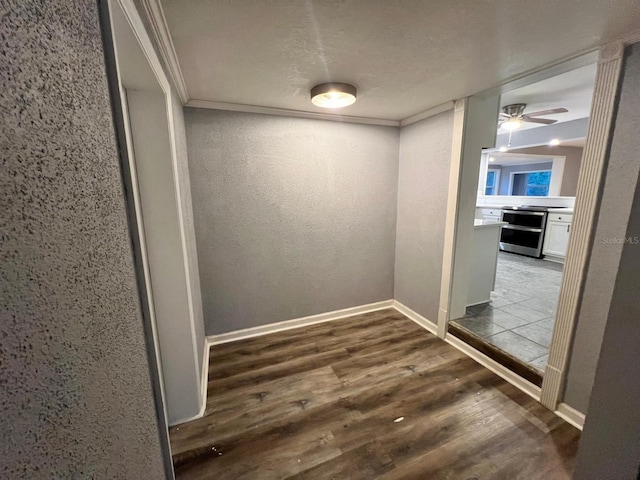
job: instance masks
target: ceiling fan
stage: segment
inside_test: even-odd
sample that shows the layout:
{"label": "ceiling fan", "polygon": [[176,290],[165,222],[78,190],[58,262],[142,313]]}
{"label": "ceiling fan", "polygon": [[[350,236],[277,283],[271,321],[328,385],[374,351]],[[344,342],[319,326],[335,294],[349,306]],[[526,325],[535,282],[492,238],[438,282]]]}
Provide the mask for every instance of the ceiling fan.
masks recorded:
{"label": "ceiling fan", "polygon": [[537,118],[536,117],[568,112],[567,108],[557,108],[533,112],[525,114],[524,111],[527,105],[523,103],[517,103],[502,107],[502,112],[498,115],[500,116],[498,124],[501,127],[509,131],[513,131],[518,129],[522,126],[523,122],[534,123],[549,125],[556,123],[558,121],[554,119]]}

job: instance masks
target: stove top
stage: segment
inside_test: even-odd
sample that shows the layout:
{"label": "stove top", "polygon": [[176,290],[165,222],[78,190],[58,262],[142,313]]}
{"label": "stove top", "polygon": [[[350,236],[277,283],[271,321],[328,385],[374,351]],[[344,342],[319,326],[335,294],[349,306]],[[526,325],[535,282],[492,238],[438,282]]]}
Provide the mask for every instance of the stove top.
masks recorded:
{"label": "stove top", "polygon": [[503,210],[513,210],[524,211],[543,212],[547,212],[550,208],[554,208],[555,207],[537,206],[524,205],[520,206],[516,206],[504,207]]}

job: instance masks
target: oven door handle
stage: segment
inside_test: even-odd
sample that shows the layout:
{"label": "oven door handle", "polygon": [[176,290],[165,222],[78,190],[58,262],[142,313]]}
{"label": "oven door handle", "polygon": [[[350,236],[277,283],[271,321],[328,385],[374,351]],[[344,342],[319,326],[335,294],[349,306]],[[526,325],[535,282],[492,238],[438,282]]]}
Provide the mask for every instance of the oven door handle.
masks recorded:
{"label": "oven door handle", "polygon": [[503,225],[502,228],[504,229],[508,229],[538,233],[542,233],[542,229],[540,228],[529,227],[516,225],[508,224],[510,225]]}
{"label": "oven door handle", "polygon": [[525,215],[538,216],[542,216],[546,215],[546,212],[535,212],[529,211],[509,210],[502,210],[503,215],[504,214],[512,214]]}

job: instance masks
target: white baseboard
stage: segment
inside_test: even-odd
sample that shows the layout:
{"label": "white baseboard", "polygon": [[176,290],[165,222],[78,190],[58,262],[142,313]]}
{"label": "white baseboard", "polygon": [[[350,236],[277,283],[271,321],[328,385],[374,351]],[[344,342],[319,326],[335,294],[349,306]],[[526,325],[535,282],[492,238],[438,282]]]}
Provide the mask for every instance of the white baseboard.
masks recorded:
{"label": "white baseboard", "polygon": [[379,310],[392,307],[394,302],[393,299],[379,302],[313,315],[274,323],[230,332],[216,335],[208,336],[207,341],[210,346],[261,336],[269,334],[288,330],[312,325]]}
{"label": "white baseboard", "polygon": [[447,333],[445,339],[445,341],[486,368],[539,402],[541,393],[541,388],[534,384],[526,380],[499,363],[469,345],[456,337]]}
{"label": "white baseboard", "polygon": [[[446,334],[445,341],[486,368],[499,376],[506,381],[530,396],[537,401],[540,401],[541,388],[534,384],[524,379],[499,363],[452,335]],[[559,417],[580,430],[582,430],[585,419],[585,415],[572,407],[565,403],[560,403],[554,413]],[[424,328],[432,334],[437,335],[437,326],[433,323],[413,310],[394,299],[393,307],[408,318]]]}
{"label": "white baseboard", "polygon": [[582,431],[585,420],[585,414],[572,407],[565,403],[560,403],[554,413],[561,418],[578,429]]}
{"label": "white baseboard", "polygon": [[[475,349],[466,343],[447,333],[444,340],[455,348],[482,365],[508,382],[526,393],[539,402],[541,389],[532,383],[525,380],[504,366]],[[398,311],[431,333],[437,336],[437,327],[435,324],[403,304],[394,300],[393,307]]]}
{"label": "white baseboard", "polygon": [[408,318],[424,328],[431,333],[437,336],[437,327],[434,323],[408,307],[397,300],[393,300],[393,307],[399,312],[403,314]]}
{"label": "white baseboard", "polygon": [[[265,335],[340,319],[356,315],[388,308],[393,308],[437,337],[437,325],[400,302],[392,300],[378,302],[275,323],[206,337],[201,375],[201,405],[200,412],[193,417],[177,421],[171,424],[176,425],[200,418],[204,415],[207,398],[208,372],[210,352],[211,346]],[[447,334],[444,340],[455,348],[471,358],[502,378],[506,381],[529,395],[537,401],[540,400],[541,388],[529,382],[494,360],[490,358],[454,336]],[[585,418],[585,414],[562,402],[554,413],[578,429],[582,430]]]}
{"label": "white baseboard", "polygon": [[203,417],[206,409],[207,397],[208,376],[210,351],[211,345],[205,336],[201,373],[200,388],[201,388],[200,397],[200,408],[198,413],[191,417],[177,420],[171,423],[170,426],[178,425],[201,418]]}

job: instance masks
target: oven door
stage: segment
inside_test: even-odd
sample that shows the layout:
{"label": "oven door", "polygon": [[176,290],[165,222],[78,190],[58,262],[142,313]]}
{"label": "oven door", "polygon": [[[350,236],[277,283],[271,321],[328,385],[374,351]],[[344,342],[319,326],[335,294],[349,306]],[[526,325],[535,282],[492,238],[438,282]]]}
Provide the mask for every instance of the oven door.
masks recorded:
{"label": "oven door", "polygon": [[502,220],[510,224],[502,226],[499,245],[501,250],[539,258],[542,256],[542,247],[544,232],[544,228],[546,221],[546,212],[517,211],[507,210],[503,210],[502,215]]}
{"label": "oven door", "polygon": [[518,210],[502,210],[502,221],[507,222],[512,225],[516,225],[526,227],[542,229],[544,225],[546,214],[545,212],[517,211]]}

